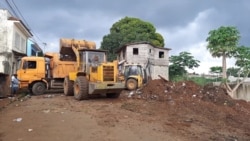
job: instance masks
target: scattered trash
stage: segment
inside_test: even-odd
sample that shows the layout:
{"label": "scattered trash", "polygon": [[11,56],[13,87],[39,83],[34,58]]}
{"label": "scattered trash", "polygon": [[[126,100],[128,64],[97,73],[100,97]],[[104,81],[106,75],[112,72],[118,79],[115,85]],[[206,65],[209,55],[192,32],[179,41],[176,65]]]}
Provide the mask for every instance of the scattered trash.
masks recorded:
{"label": "scattered trash", "polygon": [[15,122],[21,122],[22,120],[22,118],[17,118],[12,120]]}
{"label": "scattered trash", "polygon": [[52,95],[48,94],[50,95],[45,95],[42,97],[47,98],[53,98],[55,96],[53,95]]}
{"label": "scattered trash", "polygon": [[187,119],[183,121],[185,122],[193,122],[193,121],[192,117],[191,119]]}
{"label": "scattered trash", "polygon": [[141,92],[142,94],[141,89],[137,89],[136,92],[137,94],[141,94]]}
{"label": "scattered trash", "polygon": [[187,85],[184,83],[182,83],[182,86],[185,87]]}
{"label": "scattered trash", "polygon": [[49,108],[48,110],[43,110],[44,113],[49,113],[50,112]]}
{"label": "scattered trash", "polygon": [[32,129],[28,129],[29,132],[32,132],[34,130]]}
{"label": "scattered trash", "polygon": [[131,91],[128,96],[130,98],[134,93],[135,92]]}

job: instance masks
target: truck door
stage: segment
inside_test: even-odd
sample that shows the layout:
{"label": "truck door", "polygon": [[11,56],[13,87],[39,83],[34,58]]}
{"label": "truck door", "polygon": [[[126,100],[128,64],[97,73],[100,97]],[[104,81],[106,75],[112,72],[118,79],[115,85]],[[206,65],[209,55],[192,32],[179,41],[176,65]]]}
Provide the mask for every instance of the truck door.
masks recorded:
{"label": "truck door", "polygon": [[29,60],[24,60],[20,69],[20,71],[18,75],[19,75],[18,77],[20,81],[33,82],[31,81],[37,80],[37,76],[38,72],[37,73],[38,68],[37,70],[38,65],[36,64],[38,64],[37,61]]}

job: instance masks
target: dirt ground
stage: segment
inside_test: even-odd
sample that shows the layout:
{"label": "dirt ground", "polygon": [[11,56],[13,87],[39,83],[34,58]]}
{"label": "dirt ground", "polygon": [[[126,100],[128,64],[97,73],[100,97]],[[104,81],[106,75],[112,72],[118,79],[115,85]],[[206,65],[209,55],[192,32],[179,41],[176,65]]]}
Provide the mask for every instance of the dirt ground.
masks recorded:
{"label": "dirt ground", "polygon": [[250,141],[250,103],[242,100],[234,100],[230,98],[222,88],[209,86],[201,87],[190,81],[177,83],[167,82],[160,79],[158,80],[153,80],[140,90],[134,91],[123,91],[121,95],[118,99],[109,99],[104,96],[95,96],[89,100],[81,101],[77,101],[72,97],[67,97],[59,93],[51,93],[38,96],[27,96],[19,98],[10,98],[0,99],[0,141],[68,141],[73,140],[96,141],[170,141]]}

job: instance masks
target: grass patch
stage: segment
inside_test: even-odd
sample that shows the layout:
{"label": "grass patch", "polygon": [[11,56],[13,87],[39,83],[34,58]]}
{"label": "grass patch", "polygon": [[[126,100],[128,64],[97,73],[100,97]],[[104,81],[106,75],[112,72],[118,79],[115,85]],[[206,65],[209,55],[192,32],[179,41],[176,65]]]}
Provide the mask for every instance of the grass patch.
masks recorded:
{"label": "grass patch", "polygon": [[211,83],[216,82],[221,82],[222,80],[222,78],[209,78],[202,76],[193,77],[181,76],[176,76],[174,77],[170,80],[174,82],[187,81],[192,81],[199,85],[204,86]]}

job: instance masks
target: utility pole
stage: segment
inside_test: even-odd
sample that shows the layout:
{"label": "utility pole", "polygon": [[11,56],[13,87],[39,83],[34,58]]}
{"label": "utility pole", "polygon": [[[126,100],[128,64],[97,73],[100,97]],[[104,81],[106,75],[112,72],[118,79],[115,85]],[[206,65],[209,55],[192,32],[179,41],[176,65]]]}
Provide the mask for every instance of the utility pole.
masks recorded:
{"label": "utility pole", "polygon": [[43,51],[45,54],[45,48],[47,45],[48,44],[44,42],[43,45],[44,45],[44,49]]}

